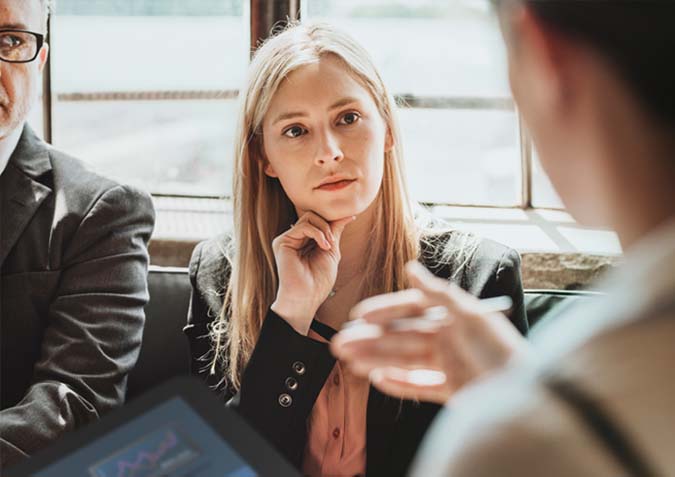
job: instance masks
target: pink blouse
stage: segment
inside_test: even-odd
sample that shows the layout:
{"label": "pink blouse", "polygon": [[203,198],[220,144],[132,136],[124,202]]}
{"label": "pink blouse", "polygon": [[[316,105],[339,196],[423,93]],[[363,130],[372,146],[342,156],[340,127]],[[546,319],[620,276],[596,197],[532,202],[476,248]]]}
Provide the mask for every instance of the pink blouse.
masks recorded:
{"label": "pink blouse", "polygon": [[[365,476],[366,466],[366,414],[369,391],[369,380],[353,376],[337,362],[336,362],[315,403],[308,422],[308,438],[304,456],[303,473],[309,476]],[[309,337],[316,340],[326,342],[324,338],[310,330]]]}

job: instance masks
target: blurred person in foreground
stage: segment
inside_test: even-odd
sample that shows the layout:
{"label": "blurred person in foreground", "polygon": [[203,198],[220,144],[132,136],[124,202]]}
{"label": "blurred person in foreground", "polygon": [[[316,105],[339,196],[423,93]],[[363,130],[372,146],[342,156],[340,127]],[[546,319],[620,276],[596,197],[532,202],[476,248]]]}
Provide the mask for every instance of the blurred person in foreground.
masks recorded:
{"label": "blurred person in foreground", "polygon": [[[369,376],[376,388],[396,396],[446,402],[446,407],[433,423],[413,466],[412,475],[494,476],[665,475],[675,474],[675,455],[672,444],[675,427],[675,382],[672,369],[675,362],[675,118],[674,2],[646,1],[501,0],[495,2],[507,46],[512,90],[520,111],[531,132],[545,169],[570,213],[581,223],[614,228],[626,253],[624,264],[602,284],[608,295],[586,308],[571,309],[533,331],[531,341],[523,340],[502,315],[483,312],[479,301],[412,264],[407,268],[414,289],[366,299],[352,310],[352,317],[383,325],[379,338],[359,337],[352,329],[338,334],[332,341],[332,351],[356,373]],[[450,323],[428,331],[390,332],[386,326],[391,320],[420,314],[430,306],[445,306]],[[443,373],[445,378],[429,384],[412,378],[415,367]]]}
{"label": "blurred person in foreground", "polygon": [[37,137],[25,121],[37,99],[42,71],[47,59],[46,28],[50,5],[48,0],[0,0],[0,358],[0,468],[10,465],[49,445],[65,433],[98,418],[101,414],[124,401],[127,374],[138,357],[144,321],[144,306],[148,298],[146,280],[148,257],[146,246],[153,228],[154,214],[150,198],[141,192],[115,183],[92,173],[80,162],[50,147]]}

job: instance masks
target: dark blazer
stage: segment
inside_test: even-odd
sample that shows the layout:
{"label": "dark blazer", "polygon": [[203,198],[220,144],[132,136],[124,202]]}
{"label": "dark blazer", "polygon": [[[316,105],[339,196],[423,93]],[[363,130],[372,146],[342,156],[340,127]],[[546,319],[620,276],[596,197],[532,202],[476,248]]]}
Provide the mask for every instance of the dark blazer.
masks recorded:
{"label": "dark blazer", "polygon": [[26,125],[16,148],[0,178],[0,323],[1,327],[0,450],[1,463],[4,467],[47,445],[65,432],[89,422],[123,401],[127,374],[137,360],[144,321],[144,306],[148,299],[146,280],[148,261],[147,246],[154,224],[154,210],[148,195],[105,179],[87,170],[82,163],[53,149],[42,141]]}
{"label": "dark blazer", "polygon": [[[265,320],[256,346],[244,372],[240,392],[236,395],[226,382],[221,382],[224,373],[220,368],[215,375],[209,375],[207,370],[212,352],[207,334],[209,324],[217,317],[222,306],[223,291],[229,278],[229,270],[223,255],[226,238],[220,238],[198,244],[189,266],[193,290],[187,324],[184,330],[189,339],[192,358],[192,372],[203,377],[213,388],[296,466],[301,468],[307,436],[307,422],[315,401],[335,363],[327,345],[299,334],[281,318],[270,310]],[[424,434],[441,406],[429,403],[406,401],[386,396],[371,387],[367,405],[367,476],[395,476],[405,474]],[[520,261],[517,252],[492,241],[479,240],[474,252],[463,266],[455,260],[439,260],[429,247],[423,247],[421,261],[438,276],[448,278],[472,294],[483,298],[509,294],[515,303],[510,319],[523,334],[527,329],[519,267]],[[438,239],[449,249],[465,243],[468,235],[458,232],[448,232]],[[315,321],[312,329],[329,338],[333,330]],[[293,392],[285,387],[287,377],[295,377],[300,385]]]}

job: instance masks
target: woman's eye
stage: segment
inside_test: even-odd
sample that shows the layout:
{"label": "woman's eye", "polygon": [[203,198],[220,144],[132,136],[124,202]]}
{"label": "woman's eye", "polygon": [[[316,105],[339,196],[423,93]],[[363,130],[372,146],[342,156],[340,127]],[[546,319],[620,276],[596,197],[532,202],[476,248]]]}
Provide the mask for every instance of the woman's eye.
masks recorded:
{"label": "woman's eye", "polygon": [[353,112],[349,112],[342,116],[340,123],[343,124],[350,125],[356,123],[360,118],[360,117],[357,113]]}
{"label": "woman's eye", "polygon": [[298,126],[294,126],[289,128],[283,132],[283,135],[292,138],[296,138],[302,135],[306,132],[302,127]]}

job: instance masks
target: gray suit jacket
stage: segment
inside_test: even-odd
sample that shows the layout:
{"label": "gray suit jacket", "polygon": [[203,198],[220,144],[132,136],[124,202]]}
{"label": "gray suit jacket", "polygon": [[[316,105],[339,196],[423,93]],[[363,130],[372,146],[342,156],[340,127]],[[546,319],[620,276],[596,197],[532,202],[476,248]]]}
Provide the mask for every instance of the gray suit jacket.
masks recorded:
{"label": "gray suit jacket", "polygon": [[123,402],[127,374],[135,363],[140,348],[144,318],[143,308],[148,299],[146,279],[148,262],[147,246],[154,224],[153,206],[148,195],[105,179],[87,170],[82,163],[49,147],[26,126],[8,165],[0,177],[0,337],[1,344],[0,431],[0,466],[7,466],[47,445],[64,433],[99,417],[102,413]]}

